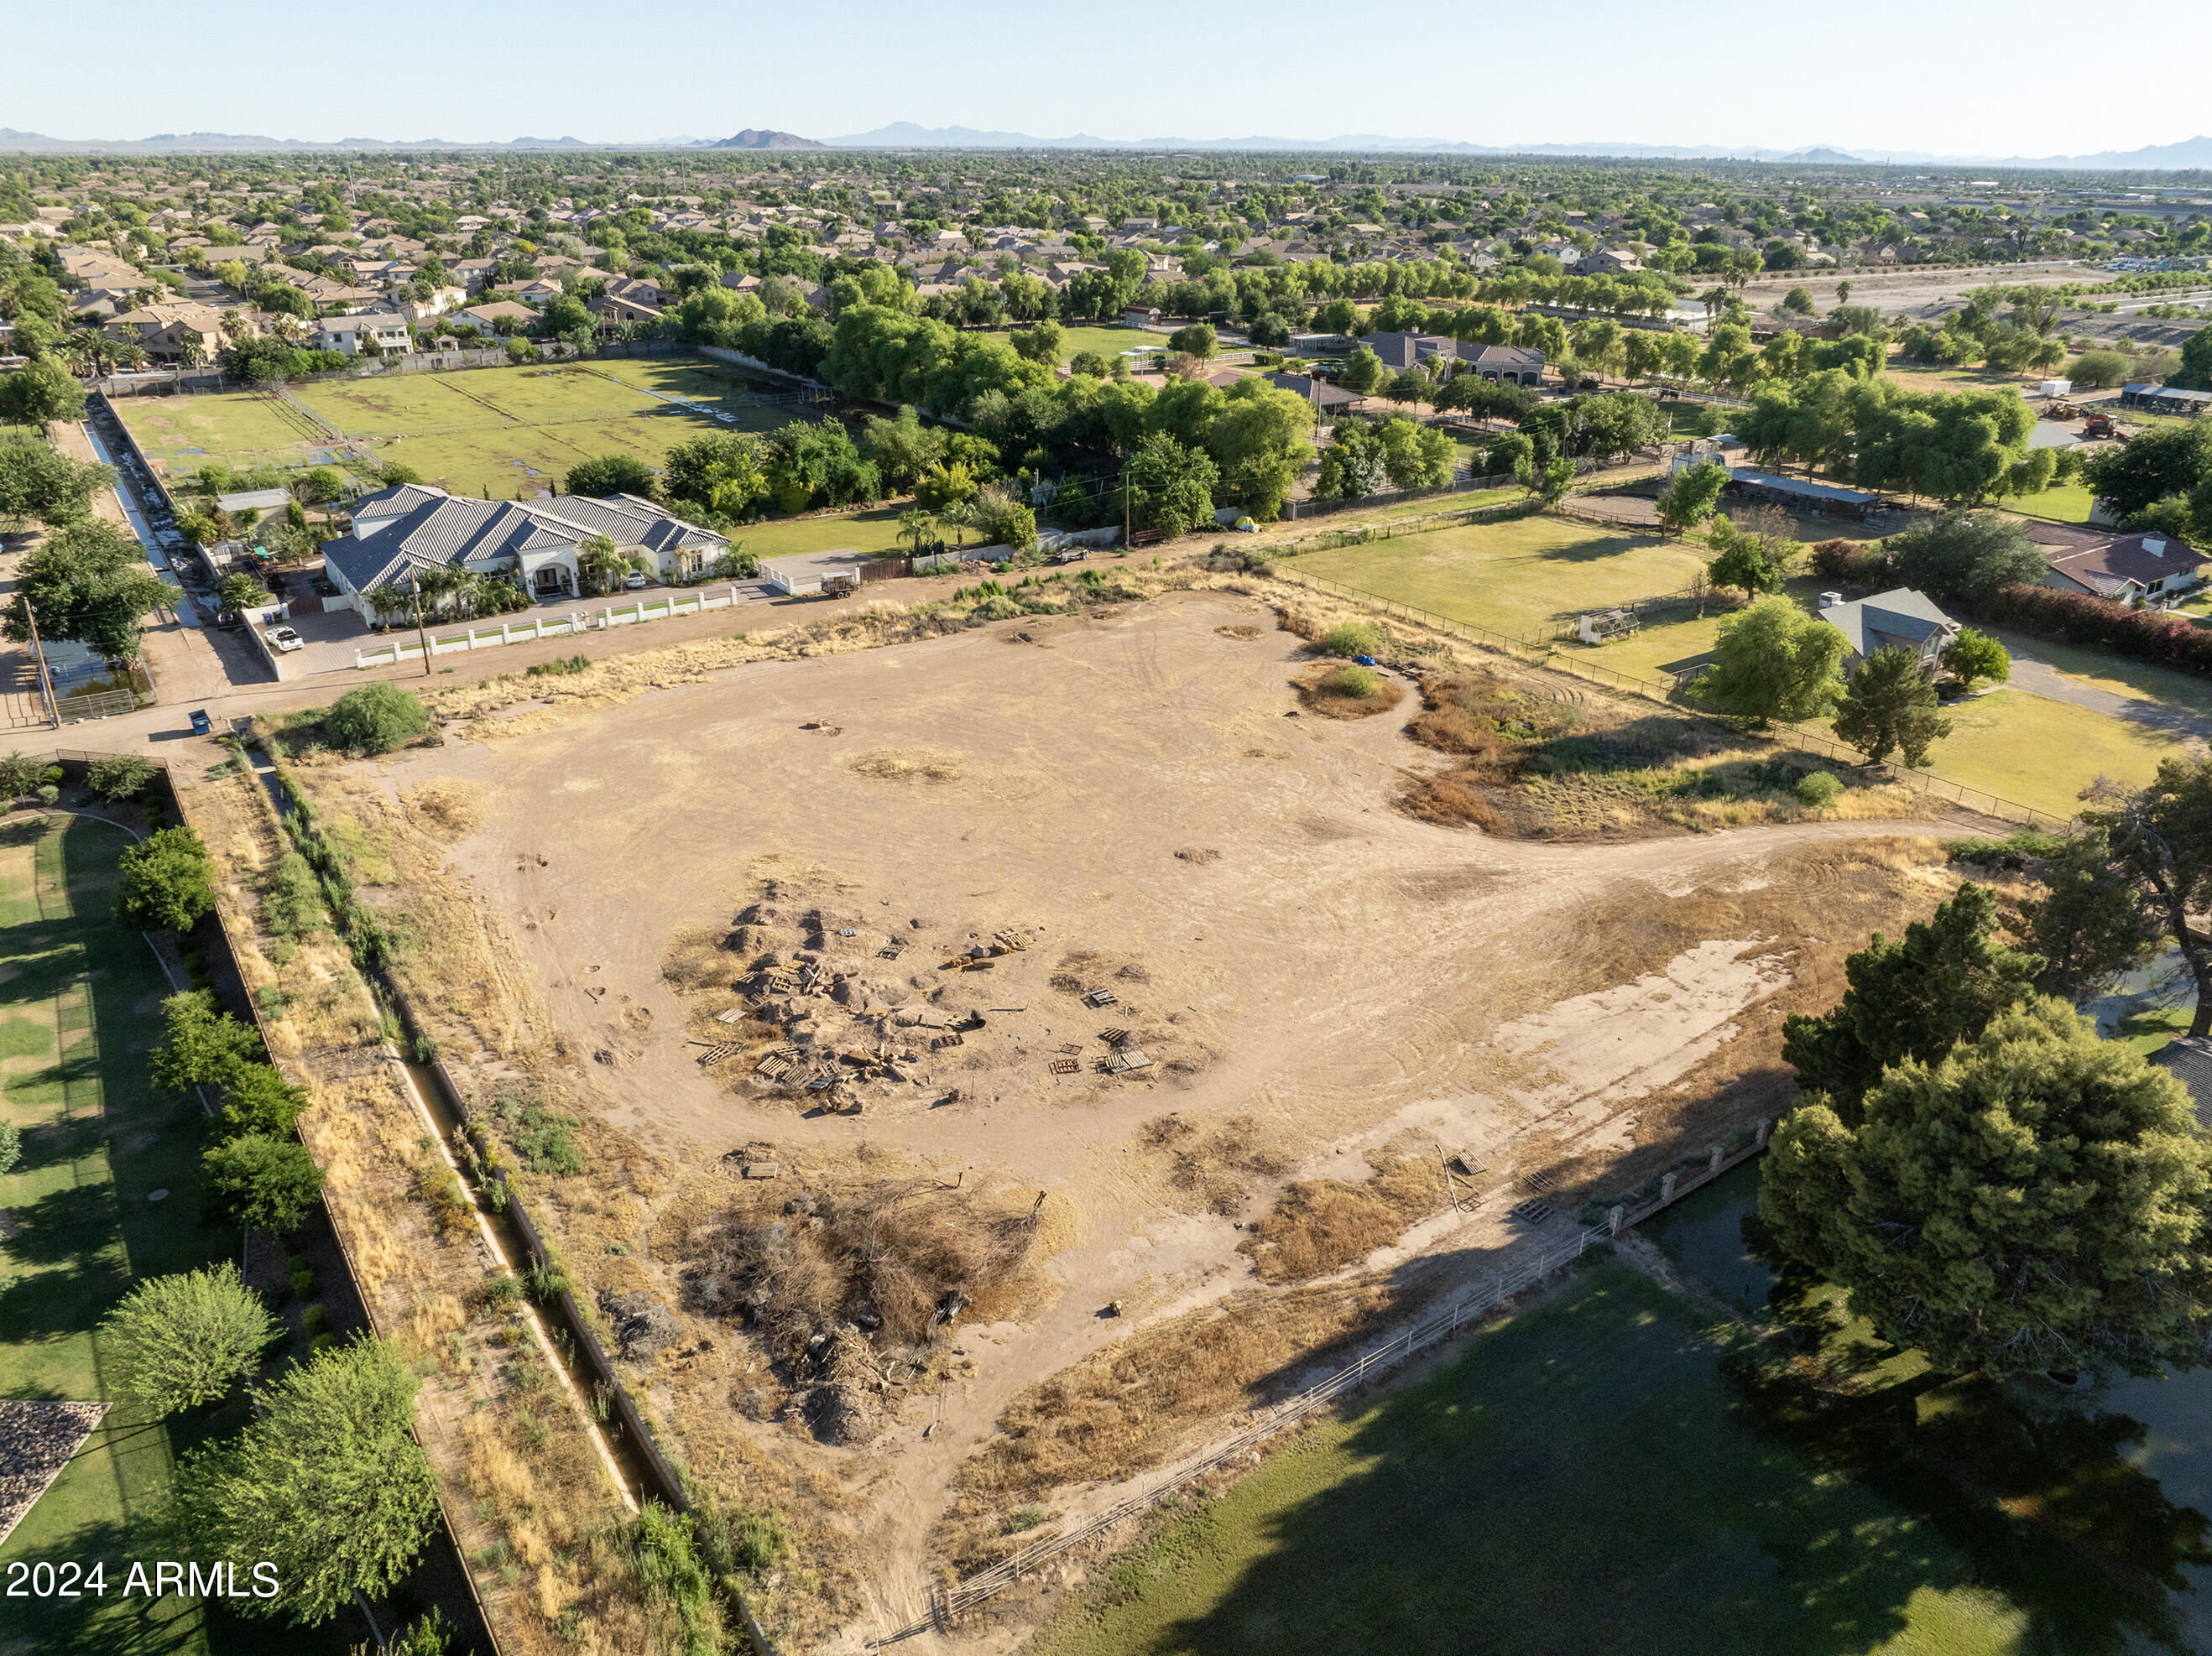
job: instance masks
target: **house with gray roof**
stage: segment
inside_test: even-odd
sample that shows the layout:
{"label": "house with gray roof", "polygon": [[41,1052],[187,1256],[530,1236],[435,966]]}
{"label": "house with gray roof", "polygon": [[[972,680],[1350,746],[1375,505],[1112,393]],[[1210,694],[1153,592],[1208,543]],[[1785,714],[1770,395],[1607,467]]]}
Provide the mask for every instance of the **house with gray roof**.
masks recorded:
{"label": "house with gray roof", "polygon": [[351,608],[373,619],[377,610],[368,596],[380,588],[405,588],[411,576],[427,570],[463,569],[473,574],[507,574],[533,597],[547,600],[580,596],[584,589],[579,554],[585,542],[604,535],[623,556],[642,557],[665,580],[695,577],[729,549],[726,537],[681,520],[649,500],[627,494],[604,498],[574,495],[526,502],[470,500],[428,485],[409,483],[370,494],[353,507],[353,531],[324,546],[326,571],[341,596],[325,599],[325,609]]}
{"label": "house with gray roof", "polygon": [[1843,668],[1845,678],[1851,676],[1868,657],[1882,647],[1899,647],[1915,656],[1931,678],[1937,671],[1941,652],[1958,634],[1961,628],[1925,596],[1910,588],[1899,588],[1848,604],[1833,592],[1820,595],[1819,616],[1844,634],[1847,646]]}

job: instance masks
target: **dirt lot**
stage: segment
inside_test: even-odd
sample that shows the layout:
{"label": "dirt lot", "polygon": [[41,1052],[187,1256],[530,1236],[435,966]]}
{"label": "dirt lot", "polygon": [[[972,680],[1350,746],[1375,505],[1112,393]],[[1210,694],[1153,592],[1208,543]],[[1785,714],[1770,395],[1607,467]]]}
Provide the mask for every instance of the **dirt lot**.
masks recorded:
{"label": "dirt lot", "polygon": [[[537,1186],[580,1286],[665,1301],[676,1330],[635,1372],[696,1469],[750,1468],[730,1499],[804,1505],[800,1557],[767,1593],[820,1595],[815,1649],[911,1614],[933,1572],[988,1555],[1018,1501],[1080,1512],[1285,1384],[1313,1356],[1526,1233],[1506,1212],[1521,1174],[1553,1175],[1563,1206],[1629,1186],[1778,1106],[1782,1012],[1833,1000],[1842,953],[1928,909],[1952,883],[1926,822],[1834,822],[1597,845],[1510,842],[1394,810],[1410,780],[1452,762],[1405,737],[1418,696],[1386,718],[1294,717],[1311,654],[1255,596],[1215,590],[1073,616],[1024,617],[898,646],[750,664],[611,701],[519,702],[380,766],[311,768],[317,794],[360,824],[356,878],[413,939],[407,973],[444,1018],[447,1055],[479,1100],[534,1090],[582,1111],[590,1173]],[[928,1323],[949,1271],[987,1275],[947,1333],[908,1348],[892,1336]],[[1449,1206],[1438,1152],[1458,1157],[1469,1214]],[[1234,1343],[1206,1333],[1224,1307],[1243,1307]],[[967,1253],[940,1259],[924,1232],[953,1234]]]}

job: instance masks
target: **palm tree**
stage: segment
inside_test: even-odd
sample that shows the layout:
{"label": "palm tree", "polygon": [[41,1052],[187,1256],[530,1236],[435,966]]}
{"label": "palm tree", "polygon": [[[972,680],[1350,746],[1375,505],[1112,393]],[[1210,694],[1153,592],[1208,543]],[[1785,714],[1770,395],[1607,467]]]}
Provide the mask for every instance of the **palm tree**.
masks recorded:
{"label": "palm tree", "polygon": [[[599,591],[611,592],[629,568],[629,561],[617,552],[611,539],[602,535],[590,537],[580,545],[577,559],[579,568]],[[604,585],[598,579],[604,576]]]}
{"label": "palm tree", "polygon": [[899,538],[902,540],[911,539],[915,551],[918,555],[922,539],[929,526],[931,519],[928,513],[917,507],[910,507],[902,513],[898,519]]}

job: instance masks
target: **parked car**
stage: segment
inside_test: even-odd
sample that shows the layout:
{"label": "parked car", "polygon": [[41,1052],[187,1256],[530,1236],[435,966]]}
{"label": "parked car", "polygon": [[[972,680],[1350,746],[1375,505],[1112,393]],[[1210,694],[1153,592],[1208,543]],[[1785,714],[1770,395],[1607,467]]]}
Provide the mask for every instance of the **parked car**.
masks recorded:
{"label": "parked car", "polygon": [[207,735],[211,733],[212,727],[210,716],[204,707],[191,710],[189,716],[191,732],[195,735]]}
{"label": "parked car", "polygon": [[305,640],[290,626],[280,626],[270,629],[264,635],[270,644],[280,652],[289,652],[304,649]]}
{"label": "parked car", "polygon": [[634,591],[644,589],[647,584],[647,579],[642,572],[632,571],[626,577],[623,584],[626,589]]}

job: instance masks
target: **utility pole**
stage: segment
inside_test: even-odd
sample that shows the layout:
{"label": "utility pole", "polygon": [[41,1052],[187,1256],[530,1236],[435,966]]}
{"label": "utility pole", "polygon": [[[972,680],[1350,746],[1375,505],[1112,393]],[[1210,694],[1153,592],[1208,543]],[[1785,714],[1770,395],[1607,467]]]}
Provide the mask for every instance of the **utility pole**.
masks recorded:
{"label": "utility pole", "polygon": [[425,677],[432,675],[431,656],[423,622],[420,596],[419,571],[410,577],[410,585],[414,600],[414,608],[418,633],[418,640],[422,646]]}
{"label": "utility pole", "polygon": [[24,600],[24,611],[29,625],[41,685],[53,727],[58,731],[61,725],[52,682],[37,628],[34,607],[27,597]]}

